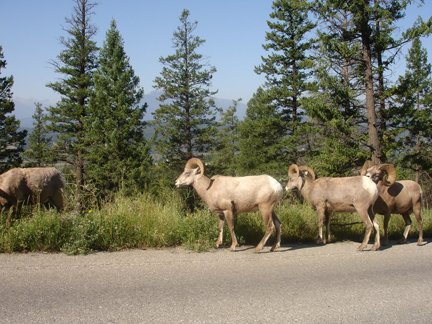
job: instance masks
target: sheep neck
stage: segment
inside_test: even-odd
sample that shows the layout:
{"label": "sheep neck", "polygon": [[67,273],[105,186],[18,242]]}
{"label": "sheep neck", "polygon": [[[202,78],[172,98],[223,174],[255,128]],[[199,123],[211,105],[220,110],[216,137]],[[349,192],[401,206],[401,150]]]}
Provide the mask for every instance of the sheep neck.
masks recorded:
{"label": "sheep neck", "polygon": [[202,178],[193,182],[193,187],[201,198],[202,199],[207,203],[208,191],[208,189],[210,185],[211,180],[208,177],[204,176]]}
{"label": "sheep neck", "polygon": [[300,191],[304,198],[309,202],[309,194],[311,189],[313,185],[313,180],[306,177],[305,178],[300,189]]}

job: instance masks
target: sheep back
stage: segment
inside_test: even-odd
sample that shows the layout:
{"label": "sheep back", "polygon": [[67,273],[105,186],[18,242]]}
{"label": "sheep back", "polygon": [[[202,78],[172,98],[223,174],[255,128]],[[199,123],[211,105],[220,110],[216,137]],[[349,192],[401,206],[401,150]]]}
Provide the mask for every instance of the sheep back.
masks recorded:
{"label": "sheep back", "polygon": [[355,205],[364,204],[364,201],[369,201],[373,204],[378,197],[378,190],[375,183],[370,179],[364,176],[354,176],[356,177],[333,178],[327,177],[316,179],[306,195],[307,199],[315,209],[318,207],[323,207],[329,210],[341,212],[355,212]]}
{"label": "sheep back", "polygon": [[374,211],[379,214],[384,214],[388,211],[395,214],[402,214],[409,211],[412,211],[413,206],[421,203],[422,195],[422,190],[419,184],[414,181],[410,180],[401,180],[396,182],[392,186],[388,187],[379,182],[378,185],[380,196],[377,200],[374,206]]}
{"label": "sheep back", "polygon": [[[14,204],[15,204],[19,201],[25,201],[29,199],[32,199],[36,196],[40,197],[40,201],[43,202],[53,195],[60,191],[66,186],[62,175],[55,167],[43,167],[41,168],[14,168],[0,175],[0,194],[3,198],[0,202],[4,205],[6,200]],[[29,201],[30,203],[34,203],[34,201]]]}
{"label": "sheep back", "polygon": [[283,187],[279,182],[270,176],[266,175],[260,175],[258,176],[234,177],[223,176],[213,177],[214,181],[209,191],[212,191],[211,202],[209,202],[209,207],[213,212],[234,209],[235,213],[254,211],[258,210],[259,204],[275,203],[281,200],[283,195]]}

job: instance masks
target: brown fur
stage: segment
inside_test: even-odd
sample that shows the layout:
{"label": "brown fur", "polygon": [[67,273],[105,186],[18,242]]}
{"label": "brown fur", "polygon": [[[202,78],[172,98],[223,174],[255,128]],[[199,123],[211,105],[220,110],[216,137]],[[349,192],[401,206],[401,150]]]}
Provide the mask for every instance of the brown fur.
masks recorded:
{"label": "brown fur", "polygon": [[32,204],[51,202],[59,210],[63,210],[63,196],[62,191],[65,186],[64,180],[62,174],[56,169],[52,167],[47,167],[43,168],[14,168],[0,175],[0,204],[5,208],[9,208],[10,212],[7,221],[7,225],[10,226],[11,215],[15,207],[19,213],[22,205],[25,204],[34,205]]}
{"label": "brown fur", "polygon": [[[421,216],[422,190],[419,184],[414,181],[408,180],[404,180],[396,181],[396,171],[394,167],[388,168],[389,165],[376,165],[366,162],[360,174],[370,177],[377,185],[379,192],[379,197],[374,205],[374,212],[379,214],[384,215],[384,234],[383,245],[388,245],[388,224],[392,214],[401,214],[406,224],[403,236],[397,243],[405,243],[407,239],[411,225],[410,213],[414,213],[416,219],[419,225],[419,237],[417,245],[423,245],[423,222]],[[393,174],[390,181],[387,180],[389,172]]]}

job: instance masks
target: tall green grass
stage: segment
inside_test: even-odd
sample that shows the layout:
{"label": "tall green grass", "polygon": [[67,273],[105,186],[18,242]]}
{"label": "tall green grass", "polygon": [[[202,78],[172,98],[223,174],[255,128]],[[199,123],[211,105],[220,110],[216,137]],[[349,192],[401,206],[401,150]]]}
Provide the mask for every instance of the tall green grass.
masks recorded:
{"label": "tall green grass", "polygon": [[[140,193],[130,197],[118,195],[110,202],[105,203],[101,208],[89,207],[79,214],[71,207],[61,214],[53,210],[48,211],[37,207],[27,207],[23,212],[21,218],[14,220],[10,228],[6,227],[6,213],[1,214],[0,225],[0,252],[38,251],[61,252],[69,254],[85,254],[100,250],[109,251],[131,248],[152,248],[181,246],[198,251],[204,251],[214,247],[218,234],[219,218],[203,205],[192,213],[186,211],[184,202],[178,191],[167,189],[163,194]],[[282,244],[313,242],[318,235],[317,216],[307,203],[291,203],[287,201],[277,206],[276,211],[282,222]],[[265,229],[260,212],[239,214],[235,218],[235,230],[239,243],[256,245],[264,235]],[[362,240],[364,227],[358,215],[354,214],[333,214],[331,228],[332,240]],[[390,222],[389,231],[390,239],[399,239],[402,235],[405,225],[401,216],[393,215]],[[425,237],[432,237],[432,212],[424,209],[423,214]],[[413,223],[410,234],[411,238],[418,238],[418,225],[412,215]],[[230,234],[225,224],[224,235],[224,246],[229,247],[231,243]],[[382,216],[378,215],[382,235]],[[274,244],[274,234],[267,243]]]}

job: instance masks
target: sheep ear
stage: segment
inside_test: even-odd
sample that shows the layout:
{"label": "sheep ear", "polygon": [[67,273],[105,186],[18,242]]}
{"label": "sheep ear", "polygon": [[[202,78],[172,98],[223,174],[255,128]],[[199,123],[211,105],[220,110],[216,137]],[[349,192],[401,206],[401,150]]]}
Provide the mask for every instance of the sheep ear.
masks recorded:
{"label": "sheep ear", "polygon": [[199,171],[201,171],[199,167],[198,167],[194,169],[193,170],[194,174],[200,174],[201,172]]}
{"label": "sheep ear", "polygon": [[373,161],[367,160],[363,166],[360,172],[360,175],[365,176],[367,172],[367,169],[373,166],[375,164],[372,162]]}

